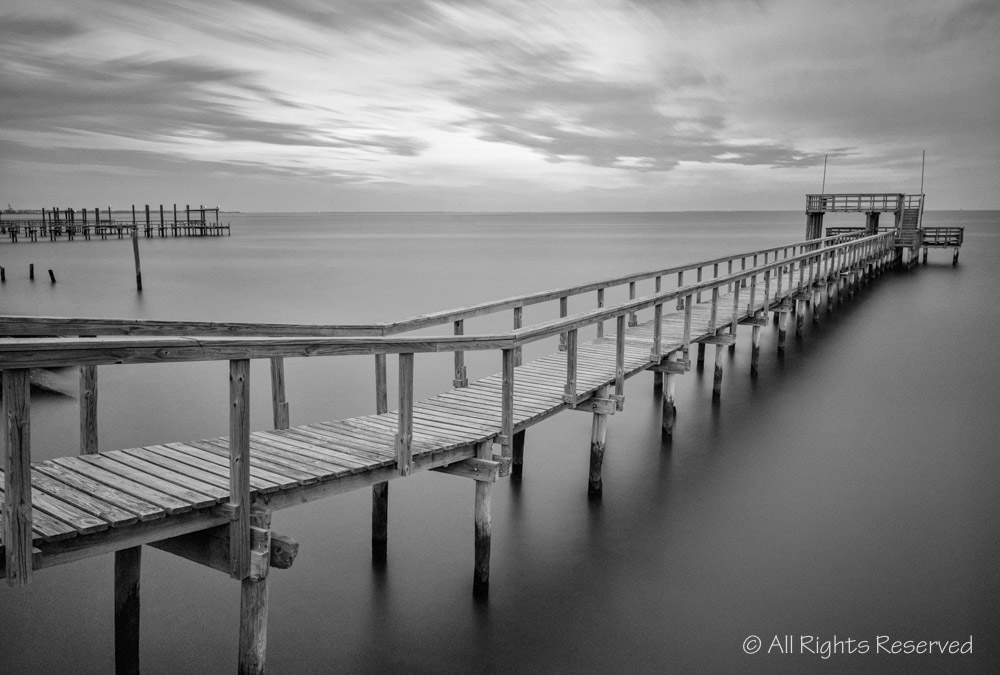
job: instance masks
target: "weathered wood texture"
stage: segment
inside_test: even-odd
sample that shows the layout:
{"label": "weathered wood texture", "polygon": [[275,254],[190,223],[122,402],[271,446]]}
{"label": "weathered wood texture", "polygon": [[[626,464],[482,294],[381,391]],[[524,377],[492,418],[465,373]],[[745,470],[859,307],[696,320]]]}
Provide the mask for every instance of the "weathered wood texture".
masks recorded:
{"label": "weathered wood texture", "polygon": [[[704,302],[696,303],[695,286],[675,295],[679,309],[659,296],[637,299],[634,304],[605,307],[515,330],[513,336],[445,336],[441,338],[393,338],[374,346],[361,337],[341,338],[349,353],[376,354],[376,415],[250,433],[248,367],[243,357],[231,361],[230,437],[118,450],[52,460],[30,467],[30,475],[18,461],[28,462],[26,383],[21,410],[17,368],[3,371],[4,389],[5,438],[8,449],[4,477],[5,575],[24,579],[33,565],[44,567],[224,525],[231,530],[231,569],[242,579],[251,573],[249,509],[253,504],[279,509],[365,487],[383,485],[373,491],[373,542],[385,528],[378,501],[387,481],[409,473],[453,465],[451,472],[472,477],[477,485],[489,483],[505,466],[484,452],[480,464],[468,463],[482,444],[501,443],[501,455],[510,458],[524,429],[568,408],[590,402],[594,412],[624,405],[624,379],[686,354],[691,342],[732,340],[732,333],[716,336],[736,322],[759,323],[763,314],[784,308],[790,295],[812,281],[814,264],[789,265],[771,260],[747,277],[752,292],[734,300],[741,278],[728,279]],[[414,347],[432,351],[476,348],[476,344],[493,344],[504,353],[499,373],[419,401],[413,401],[412,387]],[[524,341],[564,333],[575,346],[518,366],[516,346]],[[289,344],[300,344],[304,355],[324,353],[324,338],[247,338],[266,356],[289,354]],[[388,412],[385,351],[401,350],[399,411]],[[851,261],[834,249],[824,249],[823,280],[836,279]],[[617,322],[616,334],[583,341],[576,331],[612,318]],[[211,339],[171,338],[151,352],[160,360],[171,360],[173,346],[211,343]],[[660,320],[625,326],[632,309],[649,311],[660,304]],[[214,351],[215,356],[248,353],[229,346]],[[100,356],[107,363],[127,354],[127,349]],[[594,397],[597,390],[614,383],[614,395]],[[572,371],[573,388],[567,390],[567,371]],[[888,260],[877,248],[868,255]],[[341,347],[327,343],[333,354]],[[33,558],[32,545],[42,552]]]}
{"label": "weathered wood texture", "polygon": [[93,454],[98,452],[98,389],[97,366],[82,366],[80,370],[79,400],[80,404],[80,454]]}
{"label": "weathered wood texture", "polygon": [[140,601],[141,547],[136,546],[117,551],[115,555],[114,590],[115,665],[115,675],[138,675],[140,671]]}
{"label": "weathered wood texture", "polygon": [[30,447],[29,372],[26,368],[0,372],[0,392],[2,399],[0,410],[3,420],[2,452],[4,461],[4,490],[2,534],[5,551],[5,568],[8,584],[14,586],[28,584],[32,575],[32,499],[30,473],[31,467]]}

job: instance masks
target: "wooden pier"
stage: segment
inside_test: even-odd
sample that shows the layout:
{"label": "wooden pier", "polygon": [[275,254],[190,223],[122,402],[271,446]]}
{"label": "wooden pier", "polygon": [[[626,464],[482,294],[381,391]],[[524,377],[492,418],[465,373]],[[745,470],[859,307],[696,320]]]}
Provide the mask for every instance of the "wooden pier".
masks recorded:
{"label": "wooden pier", "polygon": [[[897,246],[903,250],[904,264],[911,266],[916,263],[918,250],[923,250],[923,262],[927,262],[929,248],[953,248],[953,265],[957,265],[960,249],[964,240],[964,228],[954,227],[922,227],[925,198],[924,194],[882,193],[830,193],[825,194],[810,194],[806,196],[807,238],[815,238],[820,236],[824,214],[828,212],[864,213],[866,218],[865,227],[835,227],[826,229],[826,236],[832,236],[861,233],[892,232],[896,234]],[[893,227],[879,227],[881,213],[892,213],[894,217]]]}
{"label": "wooden pier", "polygon": [[[725,349],[734,345],[739,327],[749,325],[753,349],[750,373],[757,371],[762,328],[775,316],[779,324],[777,348],[783,351],[788,330],[800,331],[807,312],[816,320],[902,260],[896,232],[837,235],[487,303],[388,323],[353,325],[228,324],[0,316],[3,436],[3,520],[0,572],[14,586],[29,583],[37,570],[107,553],[115,553],[116,665],[120,673],[139,671],[139,574],[142,545],[151,545],[221,571],[241,581],[239,672],[263,672],[266,645],[267,579],[270,568],[290,567],[298,545],[269,529],[272,511],[371,486],[373,498],[372,554],[376,564],[386,558],[388,482],[430,469],[474,481],[473,592],[484,597],[489,590],[491,485],[501,478],[520,478],[528,427],[561,412],[578,411],[593,415],[587,495],[599,499],[608,417],[625,408],[625,380],[647,369],[655,373],[654,386],[662,400],[662,435],[669,440],[675,427],[675,380],[705,358],[706,345],[715,345],[713,397],[720,397]],[[97,415],[98,367],[191,361],[229,361],[229,396],[229,436],[99,452]],[[368,355],[374,358],[375,398],[371,415],[290,426],[284,381],[284,358]],[[29,373],[31,368],[69,366],[80,368],[80,455],[31,463]],[[251,433],[249,419],[249,359],[270,359],[274,429]],[[454,353],[453,388],[421,401],[414,400],[414,360],[429,352]],[[496,353],[498,373],[473,382],[466,376],[465,352],[486,350]],[[510,331],[477,335],[466,330],[466,321],[499,312],[511,314]],[[559,338],[558,351],[522,364],[521,348],[539,340]],[[545,303],[559,310],[550,320],[524,326],[523,307]],[[390,411],[387,378],[389,355],[398,359],[398,400]],[[593,298],[591,309],[569,314],[569,299]],[[606,291],[628,289],[628,300],[606,303]],[[436,326],[448,326],[448,335],[408,334]]]}
{"label": "wooden pier", "polygon": [[161,204],[157,212],[146,205],[142,214],[137,214],[136,207],[132,205],[130,219],[128,211],[114,210],[109,206],[105,209],[96,206],[91,212],[87,209],[59,208],[0,212],[0,240],[38,242],[82,239],[88,241],[93,238],[108,239],[126,239],[141,234],[148,238],[161,237],[221,236],[230,234],[230,224],[219,222],[219,207],[206,207],[200,204],[196,209],[187,204],[181,212],[175,203],[172,210],[166,211]]}

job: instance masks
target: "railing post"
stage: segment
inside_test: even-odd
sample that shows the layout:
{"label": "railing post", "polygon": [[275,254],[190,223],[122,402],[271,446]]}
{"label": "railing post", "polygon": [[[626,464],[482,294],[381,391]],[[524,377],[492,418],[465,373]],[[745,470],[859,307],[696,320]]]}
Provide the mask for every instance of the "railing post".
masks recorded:
{"label": "railing post", "polygon": [[771,270],[767,269],[764,273],[764,294],[763,307],[764,317],[767,318],[768,313],[770,310],[771,299],[770,292],[770,284]]}
{"label": "railing post", "polygon": [[[568,296],[564,296],[559,298],[560,306],[560,318],[565,318],[568,314]],[[568,335],[564,332],[559,335],[559,345],[558,349],[561,351],[565,351],[567,347],[566,341]]]}
{"label": "railing post", "polygon": [[25,368],[0,371],[2,398],[0,404],[3,420],[3,460],[5,497],[2,510],[3,521],[2,525],[7,581],[9,586],[23,586],[31,581],[33,565],[32,508],[30,474],[31,455],[30,448],[30,397],[29,370]]}
{"label": "railing post", "polygon": [[512,458],[512,447],[514,432],[514,411],[513,413],[515,360],[513,349],[502,349],[502,379],[501,436],[501,455],[506,458]]}
{"label": "railing post", "polygon": [[655,363],[659,363],[661,356],[662,319],[662,303],[657,303],[654,307],[653,338],[653,344],[651,352],[651,358]]}
{"label": "railing post", "polygon": [[[702,281],[703,273],[703,268],[698,266],[696,277],[696,283],[700,283]],[[699,290],[696,295],[695,302],[700,303],[701,301],[701,291]]]}
{"label": "railing post", "polygon": [[[737,283],[733,292],[733,296],[732,317],[730,327],[730,333],[735,337],[737,334],[737,329],[739,322],[739,316],[740,308],[739,304],[740,300],[741,283]],[[731,353],[735,351],[735,341],[730,347],[730,351]]]}
{"label": "railing post", "polygon": [[[678,289],[683,287],[683,270],[678,272],[677,287]],[[679,310],[684,308],[684,297],[678,297],[677,302],[677,309]]]}
{"label": "railing post", "polygon": [[98,452],[98,435],[97,412],[98,391],[97,366],[81,366],[79,391],[80,403],[80,454],[93,454]]}
{"label": "railing post", "polygon": [[[637,315],[633,310],[629,314],[628,326],[633,327],[638,326],[638,320]],[[636,297],[636,282],[629,282],[629,300],[634,300]]]}
{"label": "railing post", "polygon": [[624,390],[625,374],[624,367],[625,345],[625,322],[626,316],[623,314],[616,317],[616,375],[615,384],[616,410],[623,410],[624,402]]}
{"label": "railing post", "polygon": [[[605,306],[605,288],[601,288],[597,290],[597,306],[599,309]],[[604,320],[597,322],[597,338],[604,338]]]}
{"label": "railing post", "polygon": [[[523,324],[523,306],[514,307],[513,329],[516,330],[522,328]],[[521,365],[522,361],[522,348],[519,346],[514,348],[514,365],[517,366]]]}
{"label": "railing post", "polygon": [[[453,387],[460,388],[468,386],[468,381],[466,371],[466,367],[464,364],[464,351],[456,350],[454,353],[454,367],[455,369],[453,383]],[[454,335],[459,336],[464,334],[464,320],[456,320],[454,323]]]}
{"label": "railing post", "polygon": [[230,446],[229,450],[230,466],[230,506],[232,510],[229,530],[230,546],[230,576],[242,580],[250,574],[251,533],[250,526],[250,458],[249,359],[235,359],[230,361]]}
{"label": "railing post", "polygon": [[282,357],[271,357],[270,363],[273,421],[274,429],[288,429],[290,425],[289,412],[289,405],[286,399],[285,387],[284,364]]}
{"label": "railing post", "polygon": [[719,287],[712,287],[712,295],[709,324],[709,331],[714,333],[716,329],[717,323],[718,299],[719,297]]}
{"label": "railing post", "polygon": [[563,398],[567,402],[574,407],[577,403],[576,377],[577,373],[577,329],[573,329],[567,332],[567,344],[566,348],[567,354],[566,379]]}
{"label": "railing post", "polygon": [[692,329],[692,295],[687,295],[684,300],[684,320],[683,343],[683,349],[685,361],[689,358],[689,353]]}
{"label": "railing post", "polygon": [[399,403],[397,431],[395,445],[398,472],[402,476],[407,476],[411,473],[412,465],[413,404],[413,373],[414,353],[399,353]]}

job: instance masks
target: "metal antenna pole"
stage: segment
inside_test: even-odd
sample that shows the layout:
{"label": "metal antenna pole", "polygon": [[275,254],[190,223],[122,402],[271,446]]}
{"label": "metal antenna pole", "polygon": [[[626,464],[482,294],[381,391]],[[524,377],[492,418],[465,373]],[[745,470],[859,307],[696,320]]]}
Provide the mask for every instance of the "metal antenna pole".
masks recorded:
{"label": "metal antenna pole", "polygon": [[921,178],[920,191],[921,196],[924,192],[924,179],[925,161],[925,157],[926,151],[922,150]]}

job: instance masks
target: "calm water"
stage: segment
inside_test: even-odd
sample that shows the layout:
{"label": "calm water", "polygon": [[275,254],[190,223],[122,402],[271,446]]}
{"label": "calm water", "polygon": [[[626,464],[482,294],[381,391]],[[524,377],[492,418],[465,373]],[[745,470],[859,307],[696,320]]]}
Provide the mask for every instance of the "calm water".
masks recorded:
{"label": "calm water", "polygon": [[[471,597],[473,485],[448,476],[421,474],[391,483],[389,564],[383,574],[371,570],[369,549],[370,493],[365,490],[274,514],[274,528],[302,543],[294,568],[271,574],[268,672],[854,672],[998,672],[1000,661],[1000,454],[997,441],[1000,367],[993,341],[1000,323],[994,297],[1000,253],[1000,213],[930,212],[924,224],[967,227],[960,265],[952,268],[950,252],[932,251],[929,266],[889,276],[791,344],[782,360],[775,355],[773,327],[764,332],[760,378],[749,379],[749,337],[743,334],[727,366],[722,404],[711,406],[711,369],[680,378],[678,427],[671,447],[659,442],[659,407],[649,374],[628,381],[626,410],[610,419],[602,503],[587,499],[588,416],[563,414],[528,430],[524,482],[500,481],[494,490],[491,599],[479,605]],[[8,281],[0,289],[0,313],[205,320],[352,323],[390,319],[795,240],[805,231],[802,213],[635,214],[263,214],[231,216],[231,238],[141,240],[144,293],[136,295],[129,241],[0,244]],[[39,572],[28,589],[0,588],[0,673],[105,673],[113,669],[112,555]],[[147,548],[143,555],[142,655],[145,673],[234,672],[240,590],[225,576]],[[227,434],[225,364],[105,367],[101,369],[100,437],[107,449]],[[374,412],[371,358],[290,360],[287,374],[293,424]],[[36,394],[32,399],[33,451],[37,460],[77,451],[76,400]],[[973,655],[876,654],[878,635],[894,640],[973,640]],[[417,355],[417,394],[433,394],[450,385],[449,355]],[[254,364],[252,426],[266,428],[270,417],[266,364]],[[823,642],[851,640],[868,643],[868,653],[822,655]],[[499,370],[498,354],[468,355],[473,378]],[[466,332],[507,328],[506,316],[467,323]],[[754,634],[764,641],[760,654],[744,654],[744,640]],[[771,642],[792,635],[796,654],[782,654]],[[526,321],[553,317],[551,308],[526,311]],[[585,309],[589,299],[571,301],[571,312]],[[36,282],[26,279],[29,262],[36,265]]]}

